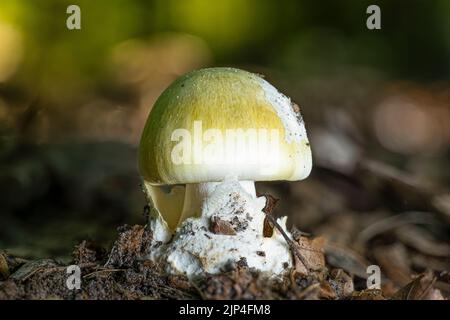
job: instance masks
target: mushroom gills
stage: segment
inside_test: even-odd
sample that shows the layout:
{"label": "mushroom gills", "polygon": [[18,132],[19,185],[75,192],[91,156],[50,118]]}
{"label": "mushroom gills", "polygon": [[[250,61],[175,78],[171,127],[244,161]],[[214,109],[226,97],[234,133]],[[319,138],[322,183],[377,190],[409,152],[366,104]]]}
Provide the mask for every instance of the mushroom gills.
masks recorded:
{"label": "mushroom gills", "polygon": [[153,185],[144,180],[143,181],[143,189],[150,207],[150,227],[153,232],[154,240],[165,242],[169,241],[173,232],[176,228],[182,212],[185,194],[185,187],[181,185],[167,186],[163,186]]}

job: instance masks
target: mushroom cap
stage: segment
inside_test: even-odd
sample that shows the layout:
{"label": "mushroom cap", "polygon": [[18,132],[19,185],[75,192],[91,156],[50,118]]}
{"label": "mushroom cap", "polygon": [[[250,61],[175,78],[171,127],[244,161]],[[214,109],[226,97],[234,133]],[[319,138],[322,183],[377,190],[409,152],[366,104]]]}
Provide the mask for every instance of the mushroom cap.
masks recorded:
{"label": "mushroom cap", "polygon": [[246,71],[232,68],[207,68],[191,72],[174,81],[160,96],[149,114],[141,139],[139,149],[139,166],[141,174],[146,182],[153,185],[165,185],[221,181],[230,176],[239,180],[262,181],[286,180],[293,181],[304,179],[309,175],[312,165],[311,151],[299,107],[260,76]]}

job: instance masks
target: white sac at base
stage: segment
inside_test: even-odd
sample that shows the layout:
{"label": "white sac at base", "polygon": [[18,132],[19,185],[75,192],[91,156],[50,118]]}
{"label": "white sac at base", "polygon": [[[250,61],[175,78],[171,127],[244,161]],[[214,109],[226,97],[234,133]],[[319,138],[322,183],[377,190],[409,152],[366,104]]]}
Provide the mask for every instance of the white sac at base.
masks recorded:
{"label": "white sac at base", "polygon": [[[184,274],[191,278],[205,273],[216,274],[228,269],[231,265],[240,261],[245,261],[249,267],[260,271],[270,277],[283,274],[292,264],[292,256],[288,245],[280,233],[275,229],[272,237],[268,238],[263,236],[263,227],[265,215],[262,211],[266,201],[265,197],[254,198],[244,190],[237,181],[226,181],[217,185],[215,189],[206,199],[203,205],[201,217],[186,219],[178,228],[173,238],[167,243],[155,245],[152,249],[149,259],[163,266],[168,273],[175,274]],[[213,227],[213,222],[223,222],[234,230],[235,235],[220,234]],[[290,234],[286,229],[286,217],[277,221],[290,237]],[[151,224],[154,228],[158,223]]]}

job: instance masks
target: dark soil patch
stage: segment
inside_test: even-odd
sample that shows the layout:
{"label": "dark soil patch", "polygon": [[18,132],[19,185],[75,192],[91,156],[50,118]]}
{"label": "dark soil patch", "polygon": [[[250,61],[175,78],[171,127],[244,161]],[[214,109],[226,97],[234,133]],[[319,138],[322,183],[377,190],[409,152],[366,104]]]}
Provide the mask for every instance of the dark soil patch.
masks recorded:
{"label": "dark soil patch", "polygon": [[[132,227],[126,226],[119,228],[119,236],[110,252],[92,243],[85,241],[76,246],[73,252],[73,263],[81,268],[81,288],[73,290],[67,288],[66,281],[71,274],[67,274],[67,266],[50,259],[28,261],[11,256],[4,252],[0,254],[0,268],[2,279],[0,283],[0,299],[386,299],[382,290],[369,290],[355,291],[353,278],[343,270],[326,268],[306,273],[298,269],[289,270],[284,279],[272,280],[262,277],[259,273],[249,269],[244,261],[233,266],[225,273],[218,275],[207,275],[195,281],[190,281],[182,276],[164,275],[158,266],[145,259],[152,235],[144,226],[136,225]],[[422,275],[397,292],[392,298],[426,298],[436,294],[433,284],[434,280],[427,275]],[[309,252],[309,256],[305,256],[311,264],[319,265],[324,262],[315,262],[323,253],[316,250],[317,258],[312,253],[317,246],[317,239],[309,240],[302,236],[299,246]]]}

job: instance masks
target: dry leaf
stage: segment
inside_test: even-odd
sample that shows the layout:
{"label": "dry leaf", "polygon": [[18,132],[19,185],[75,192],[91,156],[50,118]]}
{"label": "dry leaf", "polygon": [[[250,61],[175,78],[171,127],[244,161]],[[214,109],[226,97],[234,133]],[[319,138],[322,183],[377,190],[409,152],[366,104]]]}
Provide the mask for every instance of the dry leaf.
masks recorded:
{"label": "dry leaf", "polygon": [[[279,200],[279,199],[276,198],[269,194],[262,195],[266,198],[266,202],[265,206],[262,210],[265,214],[270,215],[271,215],[273,211]],[[270,222],[268,218],[267,217],[264,219],[263,232],[264,237],[268,237],[268,238],[272,237],[274,231],[274,227]]]}
{"label": "dry leaf", "polygon": [[[297,246],[301,255],[306,263],[306,267],[310,270],[315,271],[319,271],[325,269],[325,264],[324,249],[325,239],[322,237],[318,237],[311,240],[308,237],[300,236],[296,241]],[[305,266],[298,258],[298,257],[294,255],[294,264],[296,272],[303,274],[307,274],[308,270],[306,270]]]}
{"label": "dry leaf", "polygon": [[433,288],[436,278],[430,273],[425,273],[420,275],[402,288],[393,295],[392,300],[443,300],[442,295],[438,289]]}
{"label": "dry leaf", "polygon": [[56,264],[53,260],[49,259],[41,259],[37,260],[28,262],[23,265],[15,272],[9,278],[20,281],[24,281],[26,280],[38,272],[42,270],[52,266],[56,266]]}
{"label": "dry leaf", "polygon": [[322,281],[320,284],[320,291],[319,295],[321,299],[328,299],[328,300],[332,299],[336,299],[336,293],[327,281]]}

